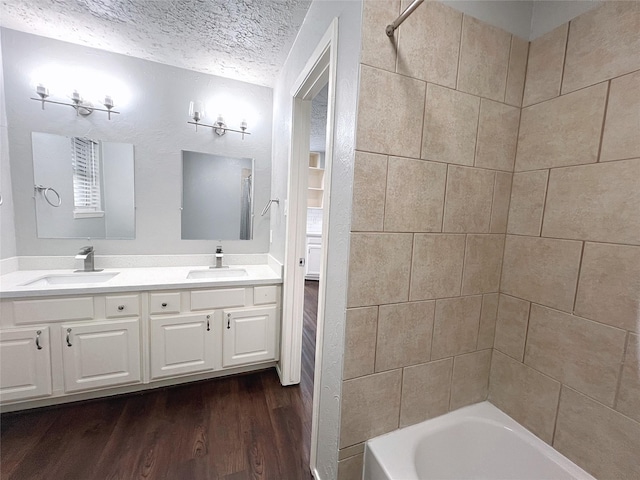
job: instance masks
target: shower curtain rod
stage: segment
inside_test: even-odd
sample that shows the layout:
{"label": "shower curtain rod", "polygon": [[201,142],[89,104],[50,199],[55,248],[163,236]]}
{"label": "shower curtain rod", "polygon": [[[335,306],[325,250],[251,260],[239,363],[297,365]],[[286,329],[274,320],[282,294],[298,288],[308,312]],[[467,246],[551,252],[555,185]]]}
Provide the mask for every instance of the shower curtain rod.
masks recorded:
{"label": "shower curtain rod", "polygon": [[395,31],[411,14],[419,5],[423,3],[424,0],[414,0],[410,6],[406,8],[406,10],[392,23],[386,26],[385,32],[388,37],[393,37]]}

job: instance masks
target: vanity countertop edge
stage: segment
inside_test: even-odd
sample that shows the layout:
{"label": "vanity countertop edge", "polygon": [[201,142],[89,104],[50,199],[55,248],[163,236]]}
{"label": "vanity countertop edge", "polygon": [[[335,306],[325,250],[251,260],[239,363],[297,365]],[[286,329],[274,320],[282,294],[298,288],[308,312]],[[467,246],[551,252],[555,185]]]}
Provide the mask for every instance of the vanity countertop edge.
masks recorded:
{"label": "vanity countertop edge", "polygon": [[232,268],[244,268],[247,272],[247,276],[213,279],[187,279],[189,272],[196,270],[209,270],[206,266],[198,267],[156,267],[134,268],[112,268],[104,269],[101,273],[117,273],[117,275],[109,280],[101,283],[82,283],[67,285],[29,286],[24,284],[46,276],[57,275],[68,275],[73,274],[74,270],[67,269],[61,270],[23,270],[13,272],[0,276],[0,299],[13,299],[33,297],[103,294],[139,291],[148,291],[178,289],[191,289],[281,284],[283,281],[281,275],[268,265],[233,265]]}

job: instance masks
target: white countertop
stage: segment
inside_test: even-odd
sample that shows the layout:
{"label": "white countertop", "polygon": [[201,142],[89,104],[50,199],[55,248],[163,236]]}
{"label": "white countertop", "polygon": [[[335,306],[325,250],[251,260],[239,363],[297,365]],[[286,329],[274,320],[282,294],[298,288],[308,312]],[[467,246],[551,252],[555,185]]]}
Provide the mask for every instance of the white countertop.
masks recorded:
{"label": "white countertop", "polygon": [[102,283],[81,283],[58,285],[23,285],[47,276],[73,274],[75,270],[25,270],[17,271],[0,276],[0,298],[20,298],[24,297],[97,294],[120,292],[194,288],[282,284],[282,277],[268,265],[231,265],[231,269],[241,268],[247,270],[247,276],[212,279],[187,279],[187,275],[194,270],[210,270],[207,266],[128,268],[112,268],[104,269],[101,273],[117,272],[116,276]]}

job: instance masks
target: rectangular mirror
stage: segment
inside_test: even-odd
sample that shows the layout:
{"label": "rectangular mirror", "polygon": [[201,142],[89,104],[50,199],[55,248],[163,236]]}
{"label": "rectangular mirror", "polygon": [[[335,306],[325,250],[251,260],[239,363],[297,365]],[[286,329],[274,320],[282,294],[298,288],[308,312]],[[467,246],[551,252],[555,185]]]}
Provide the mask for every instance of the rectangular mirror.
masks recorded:
{"label": "rectangular mirror", "polygon": [[189,151],[182,151],[183,173],[182,222],[182,239],[195,240],[251,240],[253,236],[253,159],[228,157]]}
{"label": "rectangular mirror", "polygon": [[32,137],[34,176],[34,195],[38,238],[82,238],[105,239],[135,239],[134,147],[130,144],[108,142],[92,139],[33,132]]}

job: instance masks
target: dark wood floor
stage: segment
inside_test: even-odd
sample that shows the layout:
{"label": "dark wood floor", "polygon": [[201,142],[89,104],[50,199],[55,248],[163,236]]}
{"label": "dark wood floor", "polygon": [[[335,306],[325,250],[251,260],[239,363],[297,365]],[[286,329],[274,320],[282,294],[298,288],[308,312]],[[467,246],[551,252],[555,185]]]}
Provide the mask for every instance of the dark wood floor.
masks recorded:
{"label": "dark wood floor", "polygon": [[306,282],[302,369],[302,380],[299,386],[281,387],[274,369],[107,399],[33,410],[23,413],[4,414],[1,418],[0,455],[0,477],[4,480],[51,479],[59,480],[126,479],[175,479],[182,480],[213,479],[235,480],[254,479],[297,480],[311,478],[308,467],[310,442],[317,301],[317,282]]}

